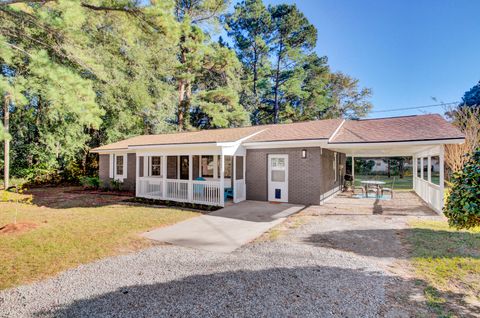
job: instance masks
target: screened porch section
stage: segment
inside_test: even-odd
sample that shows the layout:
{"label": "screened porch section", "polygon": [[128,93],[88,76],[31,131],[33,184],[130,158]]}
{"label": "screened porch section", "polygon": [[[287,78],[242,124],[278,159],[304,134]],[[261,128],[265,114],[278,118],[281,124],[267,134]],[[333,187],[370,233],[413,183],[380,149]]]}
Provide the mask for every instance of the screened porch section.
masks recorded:
{"label": "screened porch section", "polygon": [[231,200],[235,203],[245,200],[245,156],[209,155],[137,155],[136,196],[145,198],[219,206],[224,206],[226,202]]}

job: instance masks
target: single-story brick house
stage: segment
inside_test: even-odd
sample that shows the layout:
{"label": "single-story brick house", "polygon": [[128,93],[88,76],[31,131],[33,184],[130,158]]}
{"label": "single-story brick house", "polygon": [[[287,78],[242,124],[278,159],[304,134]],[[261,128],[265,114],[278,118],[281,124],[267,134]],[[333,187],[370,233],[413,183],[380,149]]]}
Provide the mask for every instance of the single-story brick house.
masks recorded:
{"label": "single-story brick house", "polygon": [[[464,142],[463,134],[437,114],[360,120],[331,119],[296,123],[258,126],[139,136],[96,148],[91,151],[99,154],[99,175],[102,183],[108,185],[113,180],[123,181],[123,187],[133,191],[140,197],[222,206],[231,196],[234,203],[246,200],[255,200],[304,204],[320,204],[341,189],[345,172],[347,156],[371,157],[412,156],[414,165],[414,190],[435,210],[440,211],[442,207],[444,145]],[[433,178],[429,167],[437,160],[441,167],[439,178]]]}

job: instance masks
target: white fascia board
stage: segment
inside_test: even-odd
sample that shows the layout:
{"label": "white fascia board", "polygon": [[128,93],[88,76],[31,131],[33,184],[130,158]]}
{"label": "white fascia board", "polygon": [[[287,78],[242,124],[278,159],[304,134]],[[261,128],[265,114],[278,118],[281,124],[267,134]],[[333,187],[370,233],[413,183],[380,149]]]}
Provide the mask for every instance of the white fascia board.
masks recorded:
{"label": "white fascia board", "polygon": [[217,144],[213,142],[209,143],[189,143],[191,144],[185,143],[173,144],[153,145],[144,145],[130,146],[127,148],[133,150],[152,149],[166,149],[183,148],[187,148],[185,147],[191,148],[211,146],[217,146]]}
{"label": "white fascia board", "polygon": [[257,149],[280,148],[288,148],[311,147],[324,147],[328,145],[328,139],[318,139],[314,140],[301,140],[283,141],[261,142],[247,142],[242,145],[247,149]]}
{"label": "white fascia board", "polygon": [[104,150],[98,150],[90,151],[90,153],[107,154],[122,154],[135,153],[135,151],[129,151],[128,149],[124,148],[120,149]]}
{"label": "white fascia board", "polygon": [[343,121],[341,123],[336,129],[333,133],[328,140],[330,143],[333,139],[337,134],[341,128],[344,124],[346,120],[344,118]]}

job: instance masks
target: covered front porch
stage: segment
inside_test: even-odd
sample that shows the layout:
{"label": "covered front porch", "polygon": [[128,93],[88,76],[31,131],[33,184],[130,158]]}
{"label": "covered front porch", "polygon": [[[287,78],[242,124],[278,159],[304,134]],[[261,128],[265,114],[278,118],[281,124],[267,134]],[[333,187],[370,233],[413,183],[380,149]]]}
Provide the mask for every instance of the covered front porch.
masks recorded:
{"label": "covered front porch", "polygon": [[236,147],[232,150],[228,147],[213,147],[209,148],[192,146],[187,149],[173,147],[163,149],[161,148],[147,151],[137,150],[136,155],[136,196],[144,198],[218,206],[224,207],[227,202],[237,203],[246,200],[245,179],[245,151]]}

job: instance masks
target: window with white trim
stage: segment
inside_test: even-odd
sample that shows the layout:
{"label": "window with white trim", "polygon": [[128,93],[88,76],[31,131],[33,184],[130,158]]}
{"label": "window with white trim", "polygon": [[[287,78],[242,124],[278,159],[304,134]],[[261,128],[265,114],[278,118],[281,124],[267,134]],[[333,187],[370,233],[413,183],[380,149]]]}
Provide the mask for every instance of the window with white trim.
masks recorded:
{"label": "window with white trim", "polygon": [[124,156],[122,155],[117,155],[116,158],[116,175],[119,176],[123,176],[124,172]]}
{"label": "window with white trim", "polygon": [[151,162],[150,169],[150,175],[153,176],[160,176],[162,175],[161,162],[161,157],[159,156],[152,156],[151,159],[150,164]]}

